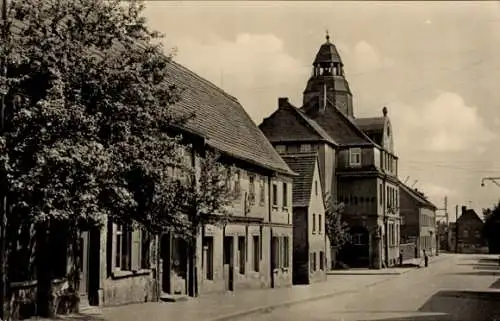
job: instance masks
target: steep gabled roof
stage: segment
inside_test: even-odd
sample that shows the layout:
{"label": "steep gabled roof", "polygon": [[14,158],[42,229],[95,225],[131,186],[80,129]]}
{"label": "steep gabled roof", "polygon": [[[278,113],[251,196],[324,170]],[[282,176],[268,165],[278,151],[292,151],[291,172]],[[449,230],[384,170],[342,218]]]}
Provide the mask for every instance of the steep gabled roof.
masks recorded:
{"label": "steep gabled roof", "polygon": [[366,118],[358,118],[354,119],[355,124],[368,136],[376,143],[382,146],[383,145],[384,129],[387,121],[386,117],[368,117]]}
{"label": "steep gabled roof", "polygon": [[314,171],[317,161],[317,153],[309,153],[307,154],[293,154],[283,155],[283,158],[293,171],[300,175],[294,178],[293,183],[293,207],[305,207],[309,206],[314,176]]}
{"label": "steep gabled roof", "polygon": [[437,207],[420,193],[414,190],[410,187],[403,183],[403,182],[399,181],[399,185],[402,190],[408,195],[415,200],[419,204],[432,209],[436,211]]}
{"label": "steep gabled roof", "polygon": [[379,145],[373,141],[355,124],[353,120],[348,117],[338,110],[334,104],[329,99],[325,108],[321,111],[317,108],[310,108],[313,106],[304,106],[302,109],[306,115],[312,119],[318,124],[340,145],[358,145],[375,146]]}
{"label": "steep gabled roof", "polygon": [[383,132],[385,124],[386,118],[384,117],[369,117],[365,118],[356,118],[354,121],[357,126],[362,130],[365,132]]}
{"label": "steep gabled roof", "polygon": [[476,220],[482,222],[480,223],[484,223],[483,221],[476,212],[472,209],[466,209],[458,218],[458,222],[460,222],[466,220]]}
{"label": "steep gabled roof", "polygon": [[[237,99],[185,67],[171,60],[166,67],[169,72],[170,79],[167,79],[166,84],[174,84],[183,90],[180,101],[172,106],[173,112],[186,113],[194,113],[195,117],[191,119],[183,126],[186,131],[202,136],[208,145],[230,156],[256,165],[283,174],[296,175],[283,160],[257,126],[251,119]],[[14,19],[13,24],[14,35],[20,33],[24,23]],[[136,46],[143,47],[138,41]],[[96,56],[100,56],[100,52],[96,52]]]}
{"label": "steep gabled roof", "polygon": [[169,82],[174,83],[184,90],[179,101],[172,108],[174,112],[195,113],[195,117],[191,119],[183,126],[187,129],[201,134],[206,140],[207,144],[222,152],[234,157],[280,173],[294,175],[292,171],[279,155],[265,136],[251,119],[237,99],[178,63],[172,61],[167,66],[169,73]]}
{"label": "steep gabled roof", "polygon": [[258,126],[272,143],[291,141],[323,141],[334,145],[338,145],[335,141],[323,128],[297,108],[296,108],[287,101],[280,103],[282,105],[272,114],[263,120],[264,121]]}

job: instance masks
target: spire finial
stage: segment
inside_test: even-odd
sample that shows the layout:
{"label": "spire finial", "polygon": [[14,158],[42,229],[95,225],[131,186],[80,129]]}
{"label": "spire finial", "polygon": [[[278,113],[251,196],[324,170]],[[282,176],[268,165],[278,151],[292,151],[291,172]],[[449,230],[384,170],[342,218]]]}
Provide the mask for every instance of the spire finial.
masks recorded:
{"label": "spire finial", "polygon": [[326,42],[329,43],[330,37],[328,29],[326,29]]}

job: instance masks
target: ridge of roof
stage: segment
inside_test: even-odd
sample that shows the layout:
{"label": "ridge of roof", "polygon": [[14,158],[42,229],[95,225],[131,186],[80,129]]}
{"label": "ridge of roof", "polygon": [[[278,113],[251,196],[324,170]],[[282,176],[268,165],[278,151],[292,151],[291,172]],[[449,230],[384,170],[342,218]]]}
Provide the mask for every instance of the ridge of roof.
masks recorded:
{"label": "ridge of roof", "polygon": [[419,194],[410,187],[408,186],[404,183],[399,180],[400,187],[401,187],[412,197],[420,203],[431,207],[435,209],[437,209],[437,206],[436,206],[431,202],[423,196]]}
{"label": "ridge of roof", "polygon": [[207,144],[231,156],[276,172],[292,176],[296,175],[279,155],[266,137],[250,117],[238,100],[215,85],[184,66],[170,59],[167,68],[171,68],[167,82],[178,84],[183,90],[180,101],[172,105],[173,111],[188,112],[194,112],[198,115],[181,126],[198,132],[207,139]]}
{"label": "ridge of roof", "polygon": [[310,118],[296,107],[290,104],[287,105],[306,122],[308,126],[312,129],[321,137],[328,142],[332,144],[337,146],[339,145],[323,128],[312,119]]}
{"label": "ridge of roof", "polygon": [[380,146],[366,135],[355,123],[351,118],[347,116],[339,110],[333,102],[331,102],[327,97],[327,101],[331,104],[332,104],[334,108],[333,108],[337,114],[340,114],[341,118],[357,132],[360,136],[366,140],[369,145],[372,145],[381,148],[383,148]]}

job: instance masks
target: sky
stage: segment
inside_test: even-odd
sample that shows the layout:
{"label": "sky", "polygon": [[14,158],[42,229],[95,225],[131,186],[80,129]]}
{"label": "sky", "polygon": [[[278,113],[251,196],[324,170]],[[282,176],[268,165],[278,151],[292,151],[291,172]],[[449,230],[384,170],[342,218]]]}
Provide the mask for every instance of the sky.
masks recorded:
{"label": "sky", "polygon": [[167,52],[175,52],[174,59],[236,97],[257,125],[276,110],[278,97],[288,97],[295,106],[300,107],[304,88],[312,70],[312,62],[328,30],[332,41],[338,48],[353,95],[355,117],[381,116],[383,106],[387,106],[393,128],[395,148],[399,159],[399,178],[424,192],[439,209],[444,208],[444,196],[448,197],[449,221],[455,221],[455,205],[472,207],[481,215],[482,209],[490,207],[500,199],[500,187],[489,181],[481,188],[481,177],[500,177],[500,2],[422,2],[412,1],[408,2],[272,1],[223,1],[217,2],[147,1],[145,15],[151,28],[165,34],[164,43]]}

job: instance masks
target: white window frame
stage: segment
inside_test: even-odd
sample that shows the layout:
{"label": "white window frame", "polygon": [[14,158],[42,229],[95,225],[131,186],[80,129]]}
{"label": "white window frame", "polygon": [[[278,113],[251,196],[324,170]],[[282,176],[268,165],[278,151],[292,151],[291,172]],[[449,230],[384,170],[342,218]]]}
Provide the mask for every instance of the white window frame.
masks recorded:
{"label": "white window frame", "polygon": [[349,151],[349,165],[352,166],[361,166],[362,161],[361,160],[361,148],[350,148]]}
{"label": "white window frame", "polygon": [[280,154],[282,154],[286,153],[287,149],[286,145],[276,145],[275,147],[276,151]]}
{"label": "white window frame", "polygon": [[308,153],[312,151],[312,145],[310,144],[300,144],[299,148],[299,152],[302,153]]}

